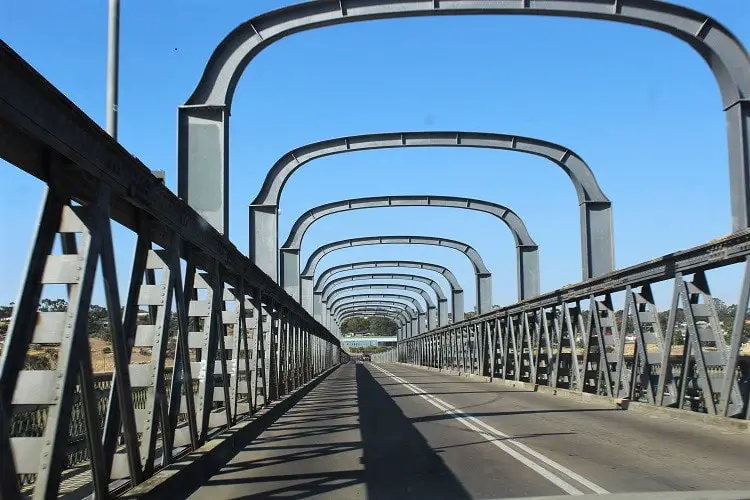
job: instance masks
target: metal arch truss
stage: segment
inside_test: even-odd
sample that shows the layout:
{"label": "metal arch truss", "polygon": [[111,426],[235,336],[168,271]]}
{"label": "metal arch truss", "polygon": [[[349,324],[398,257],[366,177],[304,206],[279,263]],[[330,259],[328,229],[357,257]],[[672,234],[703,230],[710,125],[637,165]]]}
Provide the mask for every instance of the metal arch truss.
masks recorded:
{"label": "metal arch truss", "polygon": [[405,323],[401,331],[401,335],[400,339],[405,339],[416,335],[419,317],[419,312],[417,308],[411,301],[412,297],[393,295],[379,298],[378,300],[369,298],[364,298],[354,295],[351,301],[342,303],[337,306],[335,313],[330,316],[332,323],[331,329],[338,335],[340,334],[340,327],[341,315],[345,312],[349,312],[366,308],[373,308],[382,307],[389,308],[401,311],[403,319]]}
{"label": "metal arch truss", "polygon": [[[577,194],[580,212],[581,230],[582,278],[586,278],[614,270],[614,243],[612,231],[611,203],[601,190],[592,171],[579,155],[564,146],[540,139],[506,134],[450,131],[427,131],[423,132],[402,132],[371,134],[337,138],[306,145],[291,151],[280,158],[269,171],[261,190],[249,208],[250,224],[250,258],[270,276],[276,276],[278,266],[273,251],[277,244],[278,208],[283,187],[294,172],[303,165],[315,159],[336,154],[368,150],[413,147],[462,147],[507,150],[536,155],[548,159],[560,167],[569,176]],[[316,216],[320,209],[342,208],[334,203],[316,208]],[[481,210],[480,200],[475,200],[477,206],[473,207],[435,204]],[[448,204],[467,200],[447,197]],[[514,235],[519,245],[519,235]],[[492,207],[485,207],[493,214]],[[440,200],[440,196],[429,199]]]}
{"label": "metal arch truss", "polygon": [[380,311],[395,312],[400,314],[398,316],[401,323],[405,323],[405,318],[408,317],[404,309],[394,306],[388,306],[384,305],[378,306],[352,306],[341,310],[335,320],[340,323],[349,314],[363,314],[362,311],[370,311],[375,310]]}
{"label": "metal arch truss", "polygon": [[[0,360],[0,499],[57,498],[63,481],[90,490],[95,498],[111,498],[111,486],[138,486],[179,457],[186,460],[207,441],[341,362],[340,341],[168,188],[148,169],[0,40],[0,158],[47,185],[27,259]],[[111,373],[93,373],[87,318],[96,284],[104,290],[114,366]],[[130,240],[111,228],[116,221],[135,238],[135,252],[126,272],[117,268],[120,251],[130,252]],[[60,311],[39,310],[52,285],[67,291]],[[54,360],[47,366],[26,362],[32,352],[41,348]],[[147,363],[130,359],[134,348],[146,353]]]}
{"label": "metal arch truss", "polygon": [[[693,248],[677,252],[544,294],[447,327],[424,333],[399,344],[397,354],[400,361],[495,378],[519,381],[573,391],[627,399],[633,402],[700,412],[712,416],[729,416],[750,420],[749,402],[740,387],[749,381],[750,361],[740,354],[750,292],[750,228]],[[722,326],[717,305],[711,293],[707,271],[743,263],[744,272],[732,324]],[[664,283],[672,284],[672,298],[659,310],[651,287]],[[685,316],[683,321],[676,320],[679,310]],[[664,323],[659,316],[667,312],[668,318]]]}
{"label": "metal arch truss", "polygon": [[[328,215],[346,211],[362,209],[388,207],[425,206],[454,208],[479,211],[493,215],[505,223],[512,233],[515,241],[517,254],[518,301],[538,295],[540,282],[538,246],[530,236],[523,220],[512,210],[502,205],[477,199],[446,196],[416,195],[403,195],[349,199],[318,206],[304,213],[294,224],[286,241],[280,250],[281,266],[281,285],[291,296],[299,300],[300,294],[299,286],[300,250],[303,237],[308,228],[316,221]],[[253,235],[260,238],[265,235]]]}
{"label": "metal arch truss", "polygon": [[[409,304],[417,311],[417,319],[412,321],[411,336],[425,332],[426,320],[426,312],[419,300],[405,293],[393,293],[374,293],[342,295],[331,300],[329,307],[332,317],[335,317],[341,304],[347,304],[359,301],[368,300],[378,300],[389,299],[401,301]],[[342,302],[348,299],[354,299],[349,302]]]}
{"label": "metal arch truss", "polygon": [[334,290],[331,289],[338,284],[346,282],[370,280],[391,280],[414,281],[426,284],[435,292],[437,307],[437,326],[444,326],[448,324],[448,300],[444,292],[438,282],[429,278],[419,275],[414,274],[392,273],[371,273],[369,274],[362,274],[350,275],[333,279],[328,282],[319,293],[313,290],[313,314],[314,316],[316,307],[325,314],[323,310],[323,304],[327,302],[330,295]]}
{"label": "metal arch truss", "polygon": [[[316,281],[313,290],[313,295],[319,292],[326,283],[328,278],[342,272],[364,269],[377,268],[395,268],[418,269],[426,270],[442,275],[448,282],[451,289],[452,298],[451,296],[452,319],[454,322],[463,320],[464,316],[463,294],[463,290],[454,274],[446,267],[430,263],[418,261],[396,261],[381,260],[377,261],[363,261],[339,265],[331,267],[322,272]],[[320,310],[314,301],[314,316],[316,320],[321,321],[319,316]]]}
{"label": "metal arch truss", "polygon": [[421,288],[409,285],[374,281],[366,284],[359,284],[344,286],[332,290],[329,296],[323,299],[323,307],[326,308],[328,301],[331,301],[345,293],[353,291],[386,289],[389,290],[401,290],[419,295],[425,301],[427,318],[427,326],[428,330],[436,328],[437,316],[437,309],[436,304],[428,292]]}
{"label": "metal arch truss", "polygon": [[[644,2],[640,0],[570,0],[563,2],[539,2],[496,0],[463,0],[420,2],[409,0],[375,0],[364,2],[342,0],[301,3],[262,14],[241,24],[226,36],[213,52],[192,95],[178,113],[178,146],[179,194],[217,229],[225,233],[228,226],[228,156],[229,116],[233,94],[240,77],[254,57],[271,44],[294,33],[339,24],[376,19],[448,15],[532,15],[597,19],[642,26],[670,34],[687,43],[707,62],[720,88],[727,123],[733,230],[749,227],[750,218],[750,58],[739,40],[716,20],[698,11],[663,2]],[[213,177],[205,172],[218,172]]]}
{"label": "metal arch truss", "polygon": [[301,303],[306,310],[312,311],[312,284],[317,266],[323,257],[337,250],[360,246],[382,244],[415,244],[440,246],[457,250],[463,253],[468,257],[474,268],[476,279],[476,298],[477,310],[481,313],[488,312],[492,306],[492,276],[478,252],[471,246],[455,240],[428,236],[376,236],[347,239],[329,243],[318,248],[313,251],[300,275]]}

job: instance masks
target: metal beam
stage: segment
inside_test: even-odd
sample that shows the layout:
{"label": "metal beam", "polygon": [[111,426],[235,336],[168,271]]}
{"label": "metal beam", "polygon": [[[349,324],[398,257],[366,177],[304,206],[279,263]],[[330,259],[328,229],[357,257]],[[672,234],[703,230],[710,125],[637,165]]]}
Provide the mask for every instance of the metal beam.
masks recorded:
{"label": "metal beam", "polygon": [[313,251],[300,275],[301,303],[308,311],[312,311],[312,284],[316,268],[322,258],[332,252],[341,249],[365,245],[388,244],[415,244],[440,246],[457,250],[465,254],[469,259],[474,267],[476,279],[476,296],[477,310],[481,313],[488,312],[492,306],[492,291],[491,280],[492,276],[478,252],[471,246],[455,240],[428,236],[378,236],[376,237],[364,237],[341,240],[324,245]]}
{"label": "metal beam", "polygon": [[[328,278],[338,273],[360,269],[377,268],[400,268],[421,269],[437,273],[443,276],[448,282],[451,288],[452,298],[451,302],[452,312],[452,319],[454,322],[462,320],[464,316],[463,294],[463,290],[455,276],[448,268],[435,264],[418,261],[395,261],[379,260],[377,261],[363,261],[339,265],[331,267],[322,272],[316,281],[313,291],[315,301],[315,296],[319,301],[319,295],[316,295],[325,284]],[[319,304],[314,302],[314,315],[319,322],[321,320],[315,314],[320,312]]]}
{"label": "metal beam", "polygon": [[[416,2],[412,0],[372,0],[349,5],[343,10],[339,1],[324,1],[301,3],[259,15],[239,25],[222,40],[214,51],[195,90],[178,114],[178,165],[181,195],[221,231],[225,231],[228,208],[226,201],[228,156],[226,141],[228,134],[228,116],[235,88],[246,67],[261,51],[273,43],[292,34],[333,25],[377,19],[449,15],[529,15],[597,19],[647,27],[672,35],[690,45],[708,64],[720,88],[728,131],[732,217],[734,231],[747,227],[750,220],[750,58],[739,40],[716,20],[698,11],[663,2],[635,0],[604,2],[600,0],[571,0],[556,2],[510,2],[499,0],[453,0],[449,2]],[[589,221],[604,214],[595,210],[590,214]],[[591,234],[594,241],[603,235]]]}
{"label": "metal beam", "polygon": [[348,299],[365,300],[367,299],[372,300],[393,299],[407,302],[411,304],[417,312],[418,320],[412,322],[412,332],[416,334],[424,332],[425,318],[425,310],[419,300],[404,293],[369,293],[367,294],[360,294],[342,295],[330,300],[329,309],[332,315],[336,314],[342,301]]}
{"label": "metal beam", "polygon": [[[517,261],[518,301],[538,295],[540,286],[538,246],[530,236],[523,220],[512,210],[502,205],[478,199],[447,196],[413,195],[395,196],[371,197],[344,200],[318,206],[309,210],[297,219],[280,251],[281,267],[281,284],[288,293],[299,300],[300,296],[299,284],[300,250],[304,234],[313,223],[328,215],[353,210],[390,207],[423,206],[454,208],[477,211],[490,214],[498,218],[510,229],[516,243]],[[266,238],[269,234],[251,234],[251,239]]]}
{"label": "metal beam", "polygon": [[437,307],[437,326],[443,326],[448,324],[448,299],[439,284],[434,280],[420,275],[410,274],[378,273],[372,273],[370,274],[363,274],[351,275],[333,279],[328,282],[319,293],[314,291],[313,307],[320,306],[322,311],[322,306],[327,300],[332,288],[336,285],[345,282],[385,279],[388,280],[394,280],[415,281],[426,284],[435,292]]}
{"label": "metal beam", "polygon": [[425,302],[427,310],[426,312],[427,318],[427,329],[430,330],[436,328],[436,324],[437,310],[436,305],[429,293],[421,288],[408,285],[382,282],[375,282],[366,284],[358,284],[340,287],[331,291],[330,295],[322,297],[323,306],[325,310],[328,301],[333,299],[347,292],[359,290],[375,290],[380,289],[401,290],[419,295]]}

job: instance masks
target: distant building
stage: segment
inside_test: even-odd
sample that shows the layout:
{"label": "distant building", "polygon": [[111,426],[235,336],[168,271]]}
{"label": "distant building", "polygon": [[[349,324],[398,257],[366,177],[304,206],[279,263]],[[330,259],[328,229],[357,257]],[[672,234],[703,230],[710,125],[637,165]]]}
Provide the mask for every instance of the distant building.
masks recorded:
{"label": "distant building", "polygon": [[341,341],[344,348],[378,347],[395,346],[397,340],[396,336],[360,336],[356,337],[344,337]]}

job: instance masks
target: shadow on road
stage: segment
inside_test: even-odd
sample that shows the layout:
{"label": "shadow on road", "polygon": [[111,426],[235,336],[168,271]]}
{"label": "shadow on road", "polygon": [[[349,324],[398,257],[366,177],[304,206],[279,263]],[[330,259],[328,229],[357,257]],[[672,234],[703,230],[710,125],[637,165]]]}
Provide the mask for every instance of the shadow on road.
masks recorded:
{"label": "shadow on road", "polygon": [[360,431],[362,435],[364,475],[366,483],[368,500],[400,499],[444,498],[457,500],[472,498],[439,456],[429,445],[393,400],[363,365],[356,365],[356,377],[360,416]]}

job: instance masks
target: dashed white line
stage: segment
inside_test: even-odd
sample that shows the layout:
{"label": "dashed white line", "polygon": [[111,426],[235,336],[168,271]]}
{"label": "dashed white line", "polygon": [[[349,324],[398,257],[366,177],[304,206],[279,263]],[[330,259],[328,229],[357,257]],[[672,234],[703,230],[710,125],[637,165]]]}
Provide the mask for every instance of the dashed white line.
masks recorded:
{"label": "dashed white line", "polygon": [[457,421],[478,434],[513,458],[536,472],[557,486],[570,495],[584,495],[583,491],[548,469],[535,462],[509,445],[510,444],[563,475],[596,493],[605,494],[610,492],[542,454],[519,442],[495,428],[455,407],[401,378],[376,365],[370,365],[404,386],[444,413],[454,416]]}

